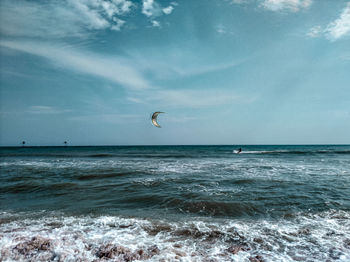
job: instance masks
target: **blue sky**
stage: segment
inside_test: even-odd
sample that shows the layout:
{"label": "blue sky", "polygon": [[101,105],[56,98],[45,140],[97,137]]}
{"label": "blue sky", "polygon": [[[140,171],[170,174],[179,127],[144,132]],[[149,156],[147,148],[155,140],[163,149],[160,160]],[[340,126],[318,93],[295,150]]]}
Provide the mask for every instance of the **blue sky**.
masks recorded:
{"label": "blue sky", "polygon": [[[0,12],[0,67],[0,145],[18,145],[23,139],[30,145],[61,145],[66,139],[72,145],[205,144],[299,144],[350,143],[350,1],[334,0],[191,0],[162,1],[158,0],[131,1],[127,0],[53,0],[45,1],[2,0]],[[159,118],[162,129],[151,126],[150,115],[153,111],[165,111]]]}

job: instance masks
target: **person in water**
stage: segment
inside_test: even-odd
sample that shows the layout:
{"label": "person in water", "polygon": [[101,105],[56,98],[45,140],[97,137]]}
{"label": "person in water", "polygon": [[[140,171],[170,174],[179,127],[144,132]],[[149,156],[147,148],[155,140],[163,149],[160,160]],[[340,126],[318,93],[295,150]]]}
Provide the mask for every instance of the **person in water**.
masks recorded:
{"label": "person in water", "polygon": [[241,153],[243,151],[241,150],[243,149],[239,148],[237,153]]}

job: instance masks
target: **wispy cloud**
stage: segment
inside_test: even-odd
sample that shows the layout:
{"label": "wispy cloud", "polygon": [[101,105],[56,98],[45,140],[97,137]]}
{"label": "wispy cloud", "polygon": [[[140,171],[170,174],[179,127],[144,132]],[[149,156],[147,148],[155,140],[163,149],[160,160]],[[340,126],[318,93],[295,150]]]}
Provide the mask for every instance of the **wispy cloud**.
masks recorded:
{"label": "wispy cloud", "polygon": [[312,5],[312,0],[231,0],[231,3],[236,4],[246,4],[253,3],[264,9],[277,12],[284,11],[297,12],[307,8]]}
{"label": "wispy cloud", "polygon": [[161,7],[156,1],[152,0],[143,0],[143,2],[142,13],[148,17],[154,17],[162,15],[162,9]]}
{"label": "wispy cloud", "polygon": [[141,104],[145,104],[146,103],[142,98],[138,98],[130,96],[126,98],[128,99],[127,100],[133,103]]}
{"label": "wispy cloud", "polygon": [[222,25],[220,25],[216,27],[216,31],[220,34],[225,34],[226,32],[226,30],[224,26]]}
{"label": "wispy cloud", "polygon": [[348,2],[346,6],[342,11],[339,18],[329,24],[325,30],[327,37],[331,40],[336,40],[350,33],[350,2]]}
{"label": "wispy cloud", "polygon": [[311,28],[307,34],[307,36],[314,38],[318,37],[322,35],[323,31],[321,26],[315,26]]}
{"label": "wispy cloud", "polygon": [[230,28],[229,28],[226,26],[222,24],[218,24],[215,28],[216,32],[221,35],[234,35],[234,31]]}
{"label": "wispy cloud", "polygon": [[274,11],[281,11],[285,10],[289,11],[296,12],[309,7],[312,3],[312,0],[264,0],[261,4],[262,7],[269,10]]}
{"label": "wispy cloud", "polygon": [[172,2],[169,6],[164,8],[157,2],[153,0],[143,0],[142,13],[148,17],[155,17],[160,16],[164,14],[168,15],[171,14],[174,9],[174,5],[175,6],[178,4],[176,2]]}
{"label": "wispy cloud", "polygon": [[230,94],[224,93],[221,96],[217,90],[202,90],[198,91],[192,90],[162,90],[155,93],[151,99],[157,101],[161,101],[167,105],[176,106],[198,107],[202,107],[219,105],[224,104],[231,103],[238,100],[238,96]]}
{"label": "wispy cloud", "polygon": [[174,7],[170,5],[171,6],[169,6],[165,8],[162,9],[164,10],[162,10],[164,14],[168,15],[171,14],[174,9]]}
{"label": "wispy cloud", "polygon": [[231,0],[232,3],[237,4],[242,4],[248,2],[247,0]]}
{"label": "wispy cloud", "polygon": [[312,37],[312,38],[324,36],[330,40],[331,41],[335,41],[344,37],[350,33],[350,2],[348,2],[345,7],[341,12],[341,13],[338,18],[331,22],[326,26],[321,27],[323,26],[318,25],[311,28],[307,34],[307,36]]}
{"label": "wispy cloud", "polygon": [[82,115],[72,116],[68,118],[68,120],[75,121],[79,121],[83,122],[90,121],[100,123],[98,122],[109,123],[125,123],[125,121],[128,121],[128,123],[135,122],[139,122],[145,118],[145,115],[127,114],[114,113],[110,114],[105,114],[101,113],[103,114],[96,114]]}
{"label": "wispy cloud", "polygon": [[168,107],[181,107],[196,108],[216,106],[228,104],[235,104],[250,103],[256,100],[256,97],[248,97],[243,95],[237,94],[231,90],[206,89],[196,90],[192,90],[182,89],[180,90],[153,90],[152,94],[148,93],[139,93],[129,97],[128,100],[136,103],[155,104]]}
{"label": "wispy cloud", "polygon": [[232,69],[240,65],[250,59],[250,57],[244,58],[235,61],[229,60],[231,61],[208,62],[204,55],[202,58],[195,57],[196,59],[189,60],[188,57],[192,57],[192,54],[186,50],[181,50],[177,48],[169,49],[168,50],[167,60],[164,59],[164,55],[160,56],[156,53],[149,54],[141,53],[133,51],[128,53],[129,56],[138,61],[144,70],[149,72],[155,79],[160,80],[169,79],[198,76]]}
{"label": "wispy cloud", "polygon": [[115,0],[111,1],[103,0],[76,0],[46,1],[43,3],[22,0],[18,1],[5,0],[0,3],[1,24],[0,29],[2,34],[12,36],[46,37],[62,37],[83,36],[92,30],[108,29],[119,31],[125,22],[122,17],[130,12],[134,6],[133,2],[126,0]]}
{"label": "wispy cloud", "polygon": [[153,20],[152,22],[152,26],[155,27],[160,27],[160,25],[159,21]]}
{"label": "wispy cloud", "polygon": [[193,116],[177,115],[176,117],[170,116],[168,116],[166,117],[168,122],[179,123],[183,123],[190,122],[198,120],[203,119],[203,117]]}
{"label": "wispy cloud", "polygon": [[152,20],[156,17],[163,15],[170,15],[173,11],[177,3],[173,1],[168,7],[163,7],[158,3],[153,0],[144,0],[141,6],[129,0],[65,0],[59,1],[51,0],[40,2],[21,0],[16,1],[8,0],[0,1],[0,33],[7,36],[38,37],[48,38],[77,37],[87,37],[92,33],[99,30],[105,30],[120,31],[128,21],[129,15],[133,12],[141,12]]}
{"label": "wispy cloud", "polygon": [[50,106],[37,105],[35,106],[31,106],[28,110],[27,112],[29,113],[36,114],[60,114],[64,113],[71,112],[71,110],[65,109],[61,109]]}
{"label": "wispy cloud", "polygon": [[174,8],[177,4],[176,2],[172,2],[169,6],[163,8],[159,3],[153,0],[143,0],[142,9],[142,13],[149,18],[153,19],[151,21],[151,22],[154,27],[159,27],[161,26],[159,21],[154,20],[155,17],[158,17],[164,15],[169,15],[173,12]]}
{"label": "wispy cloud", "polygon": [[243,62],[241,61],[234,61],[232,62],[223,63],[217,64],[213,64],[209,65],[205,64],[200,66],[192,67],[174,67],[173,70],[175,70],[176,74],[180,75],[181,76],[189,76],[202,75],[215,72],[219,72],[220,71],[229,69],[239,65]]}
{"label": "wispy cloud", "polygon": [[112,56],[104,56],[93,53],[86,52],[70,49],[64,46],[60,46],[38,42],[20,41],[0,41],[0,46],[42,57],[47,59],[53,63],[76,72],[106,79],[124,87],[134,89],[140,89],[149,87],[149,83],[136,68],[138,64],[129,61],[120,57]]}
{"label": "wispy cloud", "polygon": [[6,116],[23,115],[29,115],[27,114],[36,115],[55,115],[68,113],[72,112],[72,110],[53,106],[41,105],[35,105],[24,108],[18,108],[13,110],[7,111],[0,110],[0,116]]}

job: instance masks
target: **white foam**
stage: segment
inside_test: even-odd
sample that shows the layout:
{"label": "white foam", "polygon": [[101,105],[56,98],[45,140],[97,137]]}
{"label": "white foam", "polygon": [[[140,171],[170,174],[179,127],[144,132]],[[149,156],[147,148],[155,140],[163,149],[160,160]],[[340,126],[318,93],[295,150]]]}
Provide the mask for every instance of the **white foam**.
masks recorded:
{"label": "white foam", "polygon": [[[110,216],[88,217],[47,216],[36,219],[18,219],[25,214],[1,213],[0,218],[12,220],[8,222],[2,222],[0,229],[0,253],[3,261],[11,261],[19,259],[29,259],[24,256],[13,252],[15,246],[37,236],[51,240],[50,250],[33,253],[31,259],[36,260],[41,256],[54,254],[64,261],[75,261],[79,259],[86,261],[97,259],[96,253],[101,246],[108,244],[122,246],[134,251],[156,245],[160,250],[159,254],[154,256],[146,261],[158,261],[162,259],[166,261],[174,261],[176,257],[181,261],[202,261],[206,259],[215,259],[219,261],[244,261],[253,256],[260,255],[267,261],[293,261],[298,258],[304,261],[324,261],[328,260],[350,261],[350,212],[336,211],[330,211],[318,214],[300,214],[291,220],[282,219],[274,221],[268,220],[212,220],[199,218],[175,222]],[[237,254],[231,254],[227,250],[230,246],[243,245],[251,249],[246,251],[241,251]]]}

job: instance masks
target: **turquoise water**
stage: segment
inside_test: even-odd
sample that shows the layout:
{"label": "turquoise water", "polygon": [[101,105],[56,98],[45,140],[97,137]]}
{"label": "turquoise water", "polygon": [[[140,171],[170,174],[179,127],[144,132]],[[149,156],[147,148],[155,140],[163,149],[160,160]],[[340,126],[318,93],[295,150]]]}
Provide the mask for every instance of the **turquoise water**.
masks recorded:
{"label": "turquoise water", "polygon": [[[350,146],[321,145],[317,146],[140,146],[120,147],[42,147],[0,148],[0,248],[5,260],[35,258],[53,253],[57,255],[54,259],[68,260],[77,257],[87,260],[99,259],[97,250],[105,243],[122,246],[130,249],[145,248],[153,243],[160,250],[157,254],[142,260],[189,261],[246,261],[259,255],[266,261],[350,261]],[[9,252],[20,243],[34,236],[44,237],[53,242],[48,250],[39,250],[27,253]],[[228,250],[233,246],[242,246],[241,251],[235,254]],[[239,155],[233,152],[239,147],[244,150]],[[120,253],[118,259],[127,261]]]}

